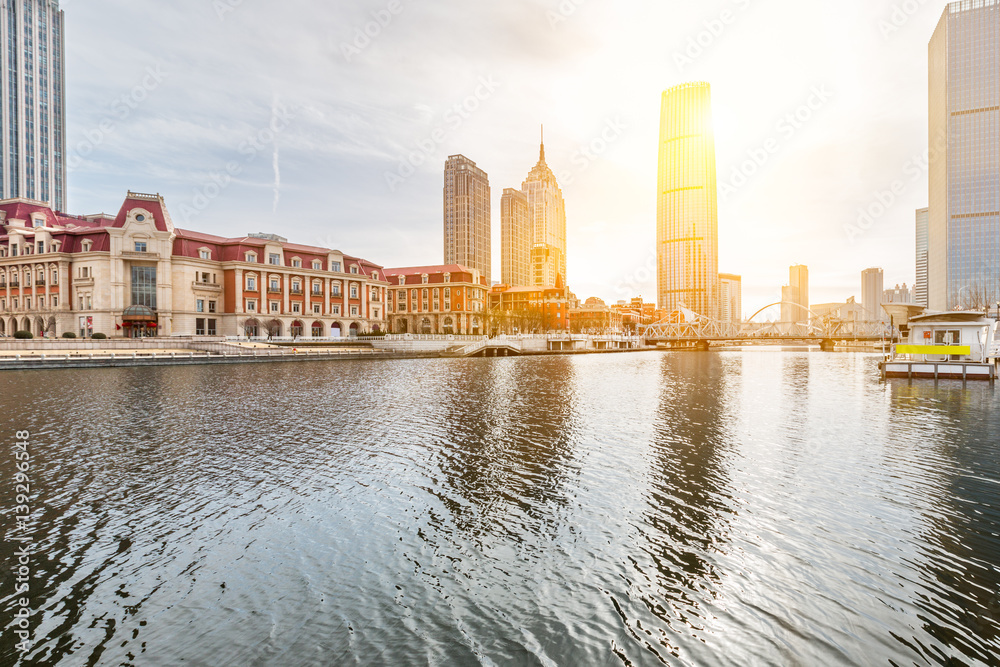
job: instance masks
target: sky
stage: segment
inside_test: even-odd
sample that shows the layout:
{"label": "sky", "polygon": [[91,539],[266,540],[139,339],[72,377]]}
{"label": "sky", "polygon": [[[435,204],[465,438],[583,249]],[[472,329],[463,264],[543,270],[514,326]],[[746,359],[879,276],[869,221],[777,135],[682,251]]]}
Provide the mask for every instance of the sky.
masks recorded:
{"label": "sky", "polygon": [[507,0],[500,2],[373,0],[346,2],[237,0],[61,0],[66,17],[69,213],[117,212],[128,190],[162,194],[176,226],[234,238],[252,232],[279,233],[294,242],[333,248],[391,267],[442,263],[443,167],[448,155],[463,153],[489,174],[492,191],[494,276],[500,274],[500,197],[505,187],[519,187],[538,158],[540,125],[545,124],[546,160],[560,180],[567,208],[568,284],[581,300],[594,295],[610,303],[639,296],[655,302],[656,186],[661,91],[689,80],[712,84],[719,186],[720,272],[742,274],[744,316],[779,299],[791,264],[809,266],[812,304],[860,298],[862,269],[881,266],[887,287],[914,281],[914,211],[927,205],[927,44],[946,4],[939,0],[842,0],[836,3],[793,0]]}

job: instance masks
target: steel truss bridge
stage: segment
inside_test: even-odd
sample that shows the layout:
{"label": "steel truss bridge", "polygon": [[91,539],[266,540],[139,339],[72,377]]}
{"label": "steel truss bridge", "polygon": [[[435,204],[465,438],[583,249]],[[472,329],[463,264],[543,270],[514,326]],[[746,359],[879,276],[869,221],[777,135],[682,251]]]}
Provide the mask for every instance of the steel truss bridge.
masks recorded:
{"label": "steel truss bridge", "polygon": [[[783,304],[780,302],[764,307],[746,322],[737,324],[720,322],[688,311],[682,321],[663,321],[638,328],[638,333],[651,345],[697,346],[706,347],[711,344],[758,342],[813,342],[831,348],[836,342],[872,342],[900,340],[899,332],[886,323],[876,322],[845,320],[829,316],[818,316],[809,309],[810,319],[805,323],[753,322],[753,319],[769,308]],[[800,307],[799,304],[787,304]]]}

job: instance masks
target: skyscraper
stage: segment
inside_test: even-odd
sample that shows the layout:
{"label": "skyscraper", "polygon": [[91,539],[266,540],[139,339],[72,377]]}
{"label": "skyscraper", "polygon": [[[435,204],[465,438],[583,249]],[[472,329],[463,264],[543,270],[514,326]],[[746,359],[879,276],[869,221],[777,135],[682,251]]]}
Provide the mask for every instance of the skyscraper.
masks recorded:
{"label": "skyscraper", "polygon": [[0,68],[2,72],[0,79],[2,130],[0,134],[0,199],[20,197],[41,201],[60,211],[65,210],[66,184],[66,162],[64,52],[64,17],[57,0],[6,0],[0,10]]}
{"label": "skyscraper", "polygon": [[528,199],[524,192],[511,188],[506,188],[501,199],[501,283],[511,286],[528,286],[532,284],[531,253],[533,234],[529,214]]}
{"label": "skyscraper", "polygon": [[981,307],[994,302],[1000,297],[1000,0],[963,0],[947,6],[929,44],[929,134],[930,144],[928,294],[929,307],[934,310]]}
{"label": "skyscraper", "polygon": [[730,274],[719,274],[720,292],[720,321],[725,323],[736,324],[742,322],[742,301],[741,276]]}
{"label": "skyscraper", "polygon": [[796,265],[789,268],[789,285],[782,290],[781,318],[783,322],[794,322],[807,321],[810,317],[809,308],[810,304],[809,295],[809,278],[808,267],[801,265]]}
{"label": "skyscraper", "polygon": [[487,174],[466,157],[461,155],[454,155],[447,159],[444,177],[444,264],[449,265],[457,264],[478,270],[490,283],[492,262],[491,255],[491,193]]}
{"label": "skyscraper", "polygon": [[[526,228],[518,223],[522,202],[514,190],[506,189],[502,201],[502,275],[504,284],[523,286],[565,286],[567,266],[567,238],[565,204],[562,193],[554,174],[546,163],[543,136],[539,160],[522,185],[523,204],[526,208],[527,222]],[[527,277],[523,267],[527,267]]]}
{"label": "skyscraper", "polygon": [[885,321],[887,316],[882,307],[882,299],[884,291],[884,277],[882,268],[872,268],[862,271],[862,303],[865,313],[865,319],[872,322]]}
{"label": "skyscraper", "polygon": [[928,242],[929,208],[917,209],[916,216],[916,281],[913,291],[914,302],[928,308]]}
{"label": "skyscraper", "polygon": [[658,278],[658,302],[661,309],[675,310],[682,305],[715,320],[719,318],[718,230],[716,158],[712,123],[710,86],[706,83],[686,83],[667,90],[662,96],[659,160],[657,250]]}

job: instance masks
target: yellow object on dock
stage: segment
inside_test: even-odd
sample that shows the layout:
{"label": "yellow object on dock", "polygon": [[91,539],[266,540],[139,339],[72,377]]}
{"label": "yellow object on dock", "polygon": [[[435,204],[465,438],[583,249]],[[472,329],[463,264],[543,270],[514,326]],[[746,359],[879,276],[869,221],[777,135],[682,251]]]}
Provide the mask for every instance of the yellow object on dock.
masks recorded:
{"label": "yellow object on dock", "polygon": [[922,345],[897,345],[896,350],[897,354],[920,355],[946,355],[967,356],[971,355],[971,346],[944,346]]}

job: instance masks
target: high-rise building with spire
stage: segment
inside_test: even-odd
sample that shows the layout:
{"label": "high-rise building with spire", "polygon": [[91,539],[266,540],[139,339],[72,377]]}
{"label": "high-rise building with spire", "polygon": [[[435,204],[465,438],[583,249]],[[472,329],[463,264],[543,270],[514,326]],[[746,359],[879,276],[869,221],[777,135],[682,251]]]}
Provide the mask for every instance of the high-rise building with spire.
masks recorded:
{"label": "high-rise building with spire", "polygon": [[5,0],[0,11],[0,80],[2,130],[0,134],[0,199],[24,198],[42,202],[59,211],[66,209],[66,151],[64,17],[57,0]]}
{"label": "high-rise building with spire", "polygon": [[490,282],[492,265],[491,242],[491,192],[487,174],[471,160],[461,154],[448,157],[445,168],[444,199],[444,265],[460,265],[475,269]]}
{"label": "high-rise building with spire", "polygon": [[556,286],[560,287],[566,284],[566,204],[555,175],[545,161],[545,137],[543,129],[541,145],[539,149],[538,162],[521,185],[521,191],[527,203],[527,217],[528,243],[526,248],[523,242],[525,227],[517,223],[519,204],[512,190],[509,197],[504,193],[509,206],[502,210],[501,228],[511,232],[502,234],[501,269],[505,284],[517,285],[524,276],[523,267],[528,266],[527,285]]}
{"label": "high-rise building with spire", "polygon": [[708,83],[687,83],[668,89],[662,97],[659,157],[657,249],[658,279],[658,304],[661,309],[673,311],[683,306],[712,319],[719,319],[718,230],[716,160],[711,108],[711,91]]}

